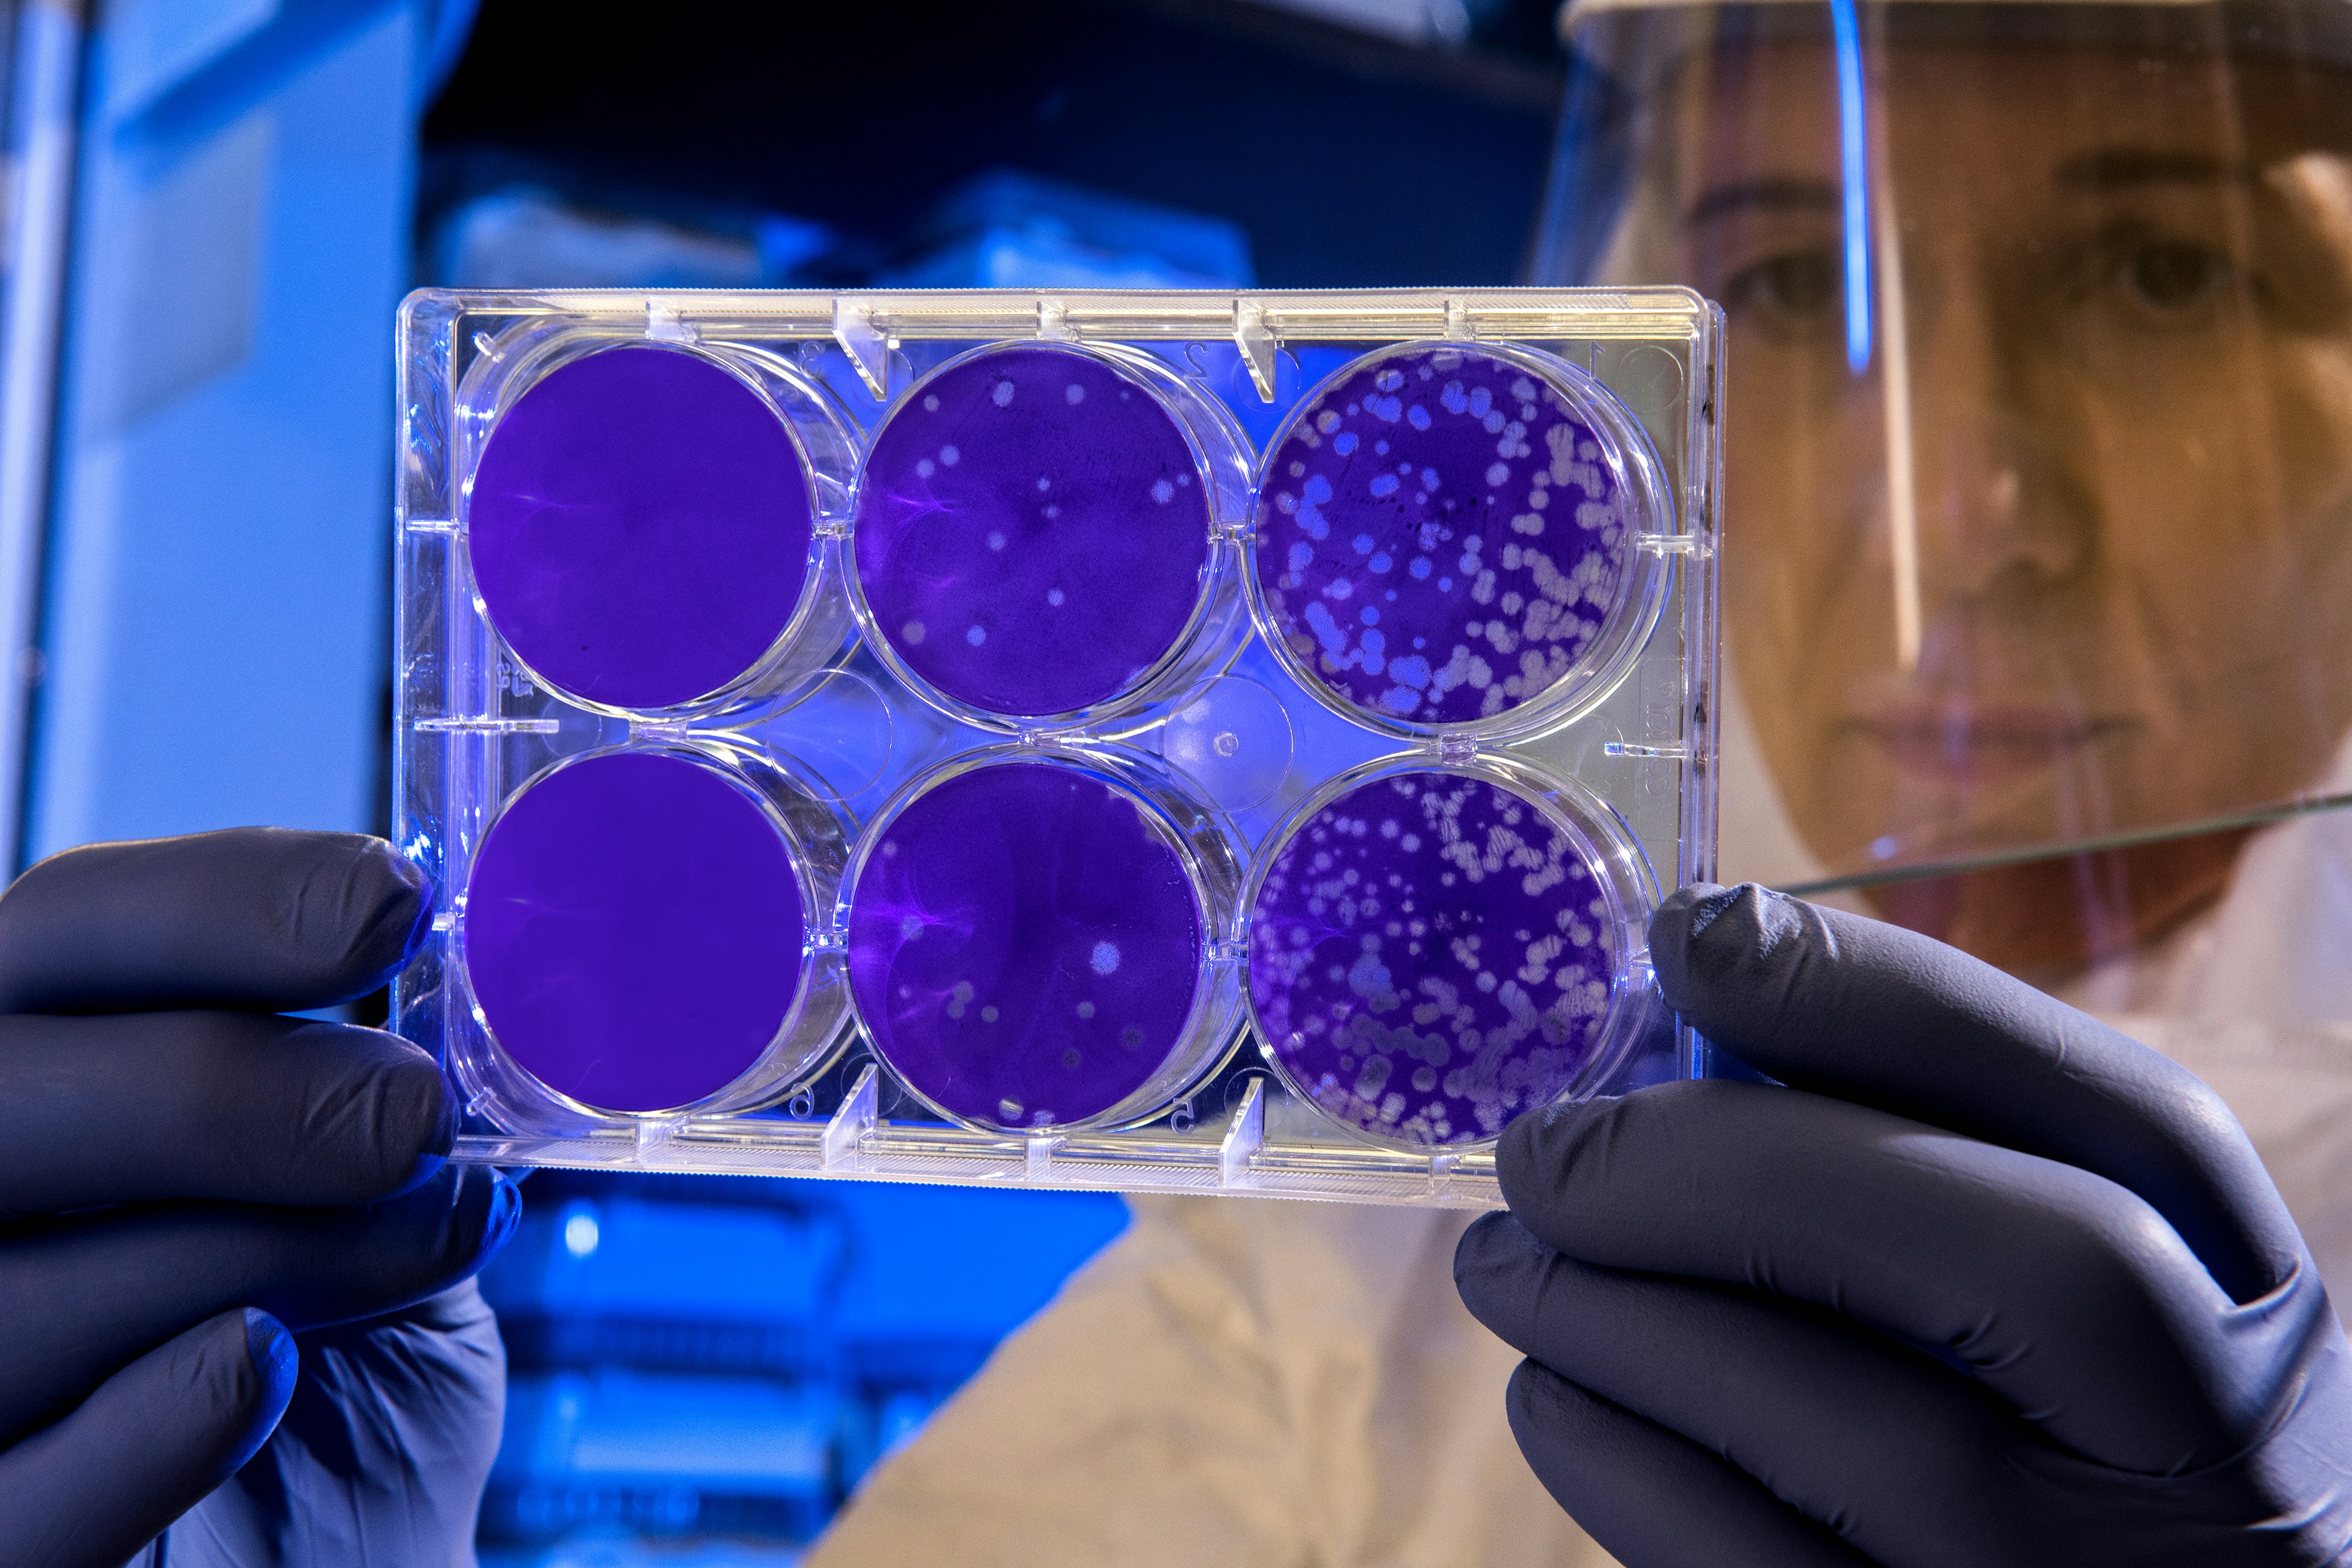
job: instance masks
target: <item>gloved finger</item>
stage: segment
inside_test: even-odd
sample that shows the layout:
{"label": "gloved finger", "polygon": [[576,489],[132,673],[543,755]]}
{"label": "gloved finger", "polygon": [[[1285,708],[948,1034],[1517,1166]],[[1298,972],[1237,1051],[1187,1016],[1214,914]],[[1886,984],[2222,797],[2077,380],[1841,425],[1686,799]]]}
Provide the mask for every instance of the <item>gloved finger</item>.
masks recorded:
{"label": "gloved finger", "polygon": [[252,1013],[190,1012],[81,1017],[0,1016],[0,1216],[168,1198],[202,1198],[268,1204],[346,1205],[373,1201],[416,1184],[438,1170],[455,1134],[457,1110],[436,1064],[416,1047],[382,1031]]}
{"label": "gloved finger", "polygon": [[285,1329],[265,1312],[239,1308],[219,1313],[120,1368],[65,1417],[0,1454],[0,1563],[17,1568],[114,1568],[236,1471],[262,1446],[286,1407],[296,1384],[297,1352]]}
{"label": "gloved finger", "polygon": [[1916,1351],[1816,1310],[1734,1287],[1597,1268],[1544,1246],[1507,1215],[1487,1215],[1467,1228],[1456,1250],[1454,1279],[1465,1305],[1491,1331],[1538,1363],[1612,1405],[1717,1454],[1808,1519],[1835,1521],[1845,1541],[1889,1558],[1925,1532],[1944,1544],[1949,1563],[2011,1563],[2028,1560],[2032,1544],[2004,1534],[2019,1523],[2009,1514],[1974,1505],[2003,1490],[2019,1447],[2040,1440],[1968,1377]]}
{"label": "gloved finger", "polygon": [[1510,1426],[1530,1468],[1560,1506],[1624,1568],[1872,1568],[1873,1561],[1822,1525],[1803,1517],[1737,1467],[1686,1438],[1643,1419],[1531,1361],[1520,1363],[1508,1383],[1506,1400]]}
{"label": "gloved finger", "polygon": [[0,1322],[8,1323],[9,1355],[0,1365],[0,1445],[61,1415],[122,1363],[233,1304],[259,1306],[297,1332],[383,1314],[430,1297],[477,1269],[510,1235],[520,1204],[511,1182],[483,1167],[452,1167],[404,1196],[359,1209],[297,1209],[231,1205],[168,1204],[115,1210],[56,1221],[0,1245]]}
{"label": "gloved finger", "polygon": [[299,1337],[303,1373],[292,1402],[268,1443],[234,1479],[206,1500],[166,1538],[167,1568],[198,1568],[301,1559],[324,1563],[373,1563],[387,1539],[399,1540],[401,1563],[446,1563],[468,1560],[479,1503],[501,1436],[506,1358],[494,1317],[472,1279],[396,1313],[306,1333]]}
{"label": "gloved finger", "polygon": [[1651,952],[1665,1000],[1706,1038],[1774,1079],[2088,1170],[2138,1194],[2168,1221],[2233,1301],[2250,1302],[2291,1278],[2305,1258],[2299,1234],[2250,1142],[2220,1098],[2185,1068],[1990,966],[1916,933],[1747,887],[1690,887],[1669,898],[1651,921]]}
{"label": "gloved finger", "polygon": [[153,840],[95,845],[62,852],[28,868],[0,899],[0,1013],[80,1013],[220,1007],[285,1011],[320,1007],[362,995],[383,984],[411,957],[430,922],[430,879],[382,839],[359,835],[255,827]]}
{"label": "gloved finger", "polygon": [[1615,1100],[1552,1109],[1519,1119],[1498,1144],[1497,1176],[1514,1216],[1545,1244],[1592,1264],[1748,1286],[1832,1310],[1913,1343],[1943,1350],[2060,1442],[2127,1469],[2170,1473],[2233,1453],[2273,1413],[2252,1403],[2275,1384],[2260,1370],[2289,1361],[2325,1303],[2319,1291],[2296,1292],[2273,1311],[2238,1313],[2156,1211],[2126,1189],[2082,1170],[1805,1091],[1725,1081],[1666,1084]]}

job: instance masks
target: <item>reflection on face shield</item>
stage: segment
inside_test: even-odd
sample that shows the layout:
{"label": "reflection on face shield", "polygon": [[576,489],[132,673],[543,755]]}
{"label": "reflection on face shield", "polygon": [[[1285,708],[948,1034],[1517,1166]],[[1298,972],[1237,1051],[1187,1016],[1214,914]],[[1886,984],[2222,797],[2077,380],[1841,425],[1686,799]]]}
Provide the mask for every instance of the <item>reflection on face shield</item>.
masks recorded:
{"label": "reflection on face shield", "polygon": [[1724,303],[1729,321],[1725,597],[1727,647],[1774,782],[1800,837],[1833,876],[1979,861],[2136,836],[2152,842],[1876,888],[1884,910],[2021,972],[2053,975],[2162,932],[2219,894],[2243,833],[2195,831],[2315,791],[2352,717],[2352,69],[2234,46],[2216,7],[1887,4],[1863,8],[1842,92],[1838,29],[1791,24],[1805,4],[1756,6],[1770,26],[1724,26],[1735,12],[1621,8],[1608,28],[1677,27],[1672,56],[1643,63],[1626,203],[1599,254],[1608,280],[1684,281]]}

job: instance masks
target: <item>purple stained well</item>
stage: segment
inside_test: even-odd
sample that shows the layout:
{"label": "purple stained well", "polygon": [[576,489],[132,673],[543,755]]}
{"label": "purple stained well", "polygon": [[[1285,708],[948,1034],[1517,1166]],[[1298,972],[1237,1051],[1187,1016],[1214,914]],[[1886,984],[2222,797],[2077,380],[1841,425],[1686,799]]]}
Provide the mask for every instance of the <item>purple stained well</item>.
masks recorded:
{"label": "purple stained well", "polygon": [[1294,1085],[1342,1123],[1381,1138],[1427,1146],[1493,1138],[1516,1115],[1559,1098],[1593,1058],[1610,1001],[1615,941],[1607,902],[1578,845],[1532,804],[1485,779],[1424,769],[1379,778],[1352,790],[1309,818],[1276,855],[1259,892],[1249,927],[1250,989],[1260,1028]]}
{"label": "purple stained well", "polygon": [[496,425],[471,483],[467,533],[473,574],[493,624],[526,666],[562,689],[611,708],[646,710],[685,705],[724,689],[758,665],[790,625],[808,576],[813,529],[811,489],[800,454],[778,415],[751,387],[718,364],[686,352],[636,345],[599,351],[564,364],[538,380]]}
{"label": "purple stained well", "polygon": [[986,765],[941,783],[907,805],[864,862],[852,900],[846,946],[854,997],[880,1053],[906,1081],[938,1107],[972,1121],[1019,1128],[1082,1122],[1116,1108],[1162,1069],[1181,1042],[1200,981],[1203,922],[1183,862],[1125,793],[1066,767],[1017,762]]}
{"label": "purple stained well", "polygon": [[467,972],[488,1028],[509,1055],[541,1082],[586,1105],[613,1111],[654,1111],[690,1105],[718,1092],[750,1070],[784,1026],[802,984],[806,924],[798,876],[775,826],[755,804],[706,767],[666,754],[618,753],[590,758],[547,774],[509,805],[489,830],[468,880],[464,945]]}
{"label": "purple stained well", "polygon": [[1091,353],[1027,345],[971,356],[918,385],[877,436],[859,484],[854,552],[859,583],[876,628],[907,666],[946,697],[992,714],[1042,718],[1086,710],[1127,691],[1176,644],[1194,612],[1209,555],[1213,517],[1193,451],[1173,416],[1145,384]]}
{"label": "purple stained well", "polygon": [[1555,386],[1517,362],[1449,346],[1378,355],[1339,381],[1298,414],[1267,461],[1255,525],[1257,583],[1274,629],[1296,658],[1336,695],[1359,709],[1404,722],[1435,726],[1490,719],[1544,693],[1570,671],[1599,636],[1627,574],[1629,548],[1623,494],[1592,430]]}

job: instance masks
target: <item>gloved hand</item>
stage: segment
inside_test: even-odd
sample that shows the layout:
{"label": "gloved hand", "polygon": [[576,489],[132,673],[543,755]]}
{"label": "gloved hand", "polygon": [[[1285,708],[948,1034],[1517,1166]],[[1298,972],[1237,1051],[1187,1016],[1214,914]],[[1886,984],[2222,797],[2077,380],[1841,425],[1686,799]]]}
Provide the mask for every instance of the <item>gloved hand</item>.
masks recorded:
{"label": "gloved hand", "polygon": [[1924,1568],[2337,1563],[2352,1553],[2352,1360],[2309,1254],[2249,1142],[2217,1096],[2182,1068],[1991,968],[1916,934],[1746,888],[1685,889],[1652,922],[1652,951],[1666,1000],[1710,1041],[1790,1087],[1700,1080],[1528,1116],[1505,1133],[1498,1162],[1509,1214],[1482,1217],[1459,1246],[1456,1280],[1472,1311],[1528,1357],[1511,1379],[1507,1408],[1524,1454],[1558,1500],[1628,1568]]}
{"label": "gloved hand", "polygon": [[[512,1185],[488,1171],[443,1167],[456,1113],[432,1059],[381,1031],[272,1016],[363,995],[405,963],[425,924],[424,879],[379,839],[256,829],[72,850],[32,868],[0,900],[0,1563],[14,1568],[113,1568],[245,1466],[220,1517],[247,1563],[361,1561],[331,1553],[343,1521],[363,1513],[368,1561],[437,1566],[469,1553],[473,1513],[499,1432],[495,1355],[481,1389],[487,1312],[472,1294],[445,1297],[509,1235],[520,1206]],[[454,1539],[401,1472],[369,1474],[408,1429],[464,1497],[436,1505],[465,1531]],[[265,1461],[247,1466],[289,1410]],[[170,1562],[203,1561],[199,1539],[182,1550]]]}
{"label": "gloved hand", "polygon": [[502,1428],[506,1359],[494,1316],[470,1279],[399,1313],[296,1335],[300,1364],[292,1399],[270,1440],[236,1475],[175,1523],[129,1568],[267,1568],[388,1563],[473,1568],[476,1515]]}

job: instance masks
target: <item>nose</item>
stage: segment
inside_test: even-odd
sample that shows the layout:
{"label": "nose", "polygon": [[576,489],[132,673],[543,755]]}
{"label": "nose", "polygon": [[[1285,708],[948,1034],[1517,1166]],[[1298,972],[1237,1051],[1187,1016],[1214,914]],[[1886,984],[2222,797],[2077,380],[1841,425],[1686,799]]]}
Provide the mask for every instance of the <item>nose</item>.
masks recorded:
{"label": "nose", "polygon": [[2047,329],[2038,331],[2024,310],[2009,308],[1985,268],[1958,266],[1908,293],[1917,303],[1906,313],[1913,487],[1922,599],[1990,607],[2039,595],[2080,573],[2090,560],[2097,536],[2096,499],[2081,479],[2085,456],[2068,408],[2061,352]]}
{"label": "nose", "polygon": [[2063,582],[2084,564],[2092,537],[2077,487],[2070,483],[2063,458],[2047,450],[2048,434],[2025,413],[2001,404],[1964,400],[1945,388],[1923,412],[1915,405],[1922,592],[1931,596],[1978,602],[2026,594]]}

